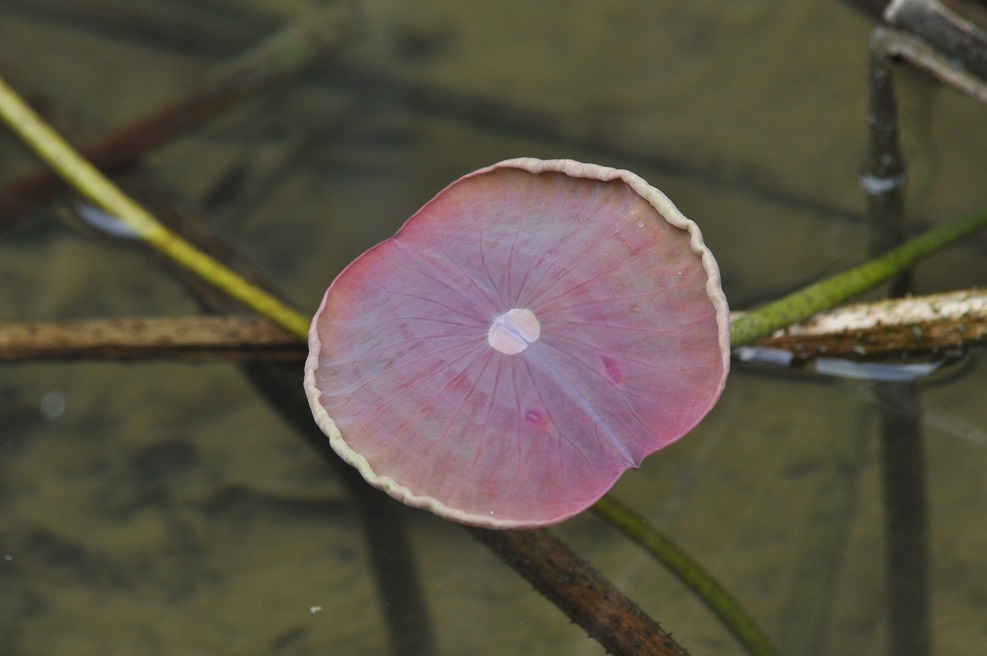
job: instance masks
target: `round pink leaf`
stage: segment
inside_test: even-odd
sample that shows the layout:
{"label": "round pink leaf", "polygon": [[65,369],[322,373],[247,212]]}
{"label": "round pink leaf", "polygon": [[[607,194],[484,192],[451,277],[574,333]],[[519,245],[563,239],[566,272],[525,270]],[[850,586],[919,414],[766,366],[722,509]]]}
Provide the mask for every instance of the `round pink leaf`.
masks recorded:
{"label": "round pink leaf", "polygon": [[402,501],[460,522],[496,528],[547,526],[576,514],[598,500],[624,471],[691,430],[715,403],[725,383],[729,362],[729,317],[717,267],[697,228],[662,194],[633,173],[565,160],[544,161],[528,158],[503,162],[463,177],[433,198],[391,238],[358,257],[331,285],[312,323],[304,383],[314,415],[336,452],[373,484]]}

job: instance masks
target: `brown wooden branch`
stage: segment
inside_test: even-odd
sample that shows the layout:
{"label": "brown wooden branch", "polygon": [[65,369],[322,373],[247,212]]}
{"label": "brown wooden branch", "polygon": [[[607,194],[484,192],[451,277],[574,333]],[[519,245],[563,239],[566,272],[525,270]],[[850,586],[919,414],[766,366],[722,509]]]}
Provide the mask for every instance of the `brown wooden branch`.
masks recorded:
{"label": "brown wooden branch", "polygon": [[[215,317],[138,318],[80,321],[0,324],[0,361],[65,360],[95,359],[102,360],[257,361],[301,362],[308,349],[286,332],[264,320],[253,316],[230,315]],[[877,360],[906,355],[932,354],[987,344],[987,290],[967,290],[948,293],[847,305],[759,341],[756,345],[790,351],[797,362],[822,357],[833,357],[860,360]]]}
{"label": "brown wooden branch", "polygon": [[974,289],[940,294],[910,297],[847,305],[817,316],[808,322],[793,326],[757,343],[792,352],[796,360],[809,360],[821,357],[833,357],[860,360],[873,360],[906,355],[924,355],[981,345],[987,342],[987,290]]}
{"label": "brown wooden branch", "polygon": [[689,653],[632,601],[546,530],[514,531],[495,531],[475,528],[471,530],[476,537],[533,585],[536,589],[615,656],[638,656],[644,654],[659,656],[681,656]]}
{"label": "brown wooden branch", "polygon": [[164,318],[128,318],[90,321],[44,322],[0,325],[0,361],[65,360],[92,359],[115,360],[137,360],[160,359],[183,361],[301,361],[308,349],[291,335],[261,318],[252,316],[235,316]]}

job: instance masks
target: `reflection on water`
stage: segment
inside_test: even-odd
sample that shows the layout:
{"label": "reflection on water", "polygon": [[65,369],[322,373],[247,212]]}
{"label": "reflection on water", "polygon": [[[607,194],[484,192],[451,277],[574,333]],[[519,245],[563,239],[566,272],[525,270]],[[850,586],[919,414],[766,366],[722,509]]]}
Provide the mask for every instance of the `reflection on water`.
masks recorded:
{"label": "reflection on water", "polygon": [[[916,419],[926,428],[942,434],[966,440],[976,445],[987,445],[987,432],[979,425],[971,422],[941,406],[931,406],[926,402],[921,409],[916,408],[909,396],[898,393],[900,388],[893,386],[880,387],[870,386],[861,386],[860,391],[862,396],[876,406],[903,417]],[[974,364],[968,360],[966,365],[961,365],[968,369]],[[951,378],[948,384],[953,385],[957,382],[955,378]]]}
{"label": "reflection on water", "polygon": [[[147,157],[142,170],[186,207],[207,206],[208,227],[241,249],[297,304],[310,313],[333,276],[356,255],[390,234],[428,198],[464,172],[513,156],[566,157],[630,168],[664,191],[697,224],[721,265],[727,296],[736,308],[861,260],[866,251],[857,178],[865,149],[865,69],[869,19],[835,2],[780,3],[573,2],[561,13],[545,3],[398,2],[363,2],[362,30],[330,65],[272,89]],[[0,367],[0,651],[7,653],[380,653],[388,648],[387,622],[354,506],[339,474],[272,411],[233,365],[57,363]],[[651,458],[619,483],[614,494],[662,527],[718,577],[777,640],[799,654],[879,653],[887,641],[876,417],[877,406],[911,412],[858,383],[773,375],[737,368],[719,405],[693,434]],[[150,110],[206,77],[206,71],[312,3],[287,3],[46,0],[0,6],[0,69],[87,138]],[[975,653],[987,644],[983,620],[987,590],[987,414],[981,401],[987,370],[976,361],[964,376],[920,387],[928,501],[934,647],[941,653]],[[184,288],[139,249],[93,234],[58,205],[39,207],[0,233],[0,315],[4,321],[193,313],[199,310]],[[600,654],[603,650],[456,526],[408,509],[404,515],[440,653]],[[557,531],[695,653],[738,654],[742,651],[699,603],[656,565],[593,517],[581,515]],[[928,134],[911,153],[924,180],[916,217],[924,226],[987,205],[982,173],[985,110],[952,93],[939,93]],[[917,292],[984,285],[983,241],[974,240],[917,268]],[[31,159],[5,134],[0,173],[6,182],[34,166]]]}

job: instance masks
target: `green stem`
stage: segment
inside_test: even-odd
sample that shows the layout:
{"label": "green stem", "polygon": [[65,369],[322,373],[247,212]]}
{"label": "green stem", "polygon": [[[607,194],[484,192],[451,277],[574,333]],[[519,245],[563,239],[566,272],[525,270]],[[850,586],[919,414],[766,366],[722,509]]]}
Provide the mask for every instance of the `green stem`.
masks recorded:
{"label": "green stem", "polygon": [[622,532],[647,550],[685,585],[694,592],[746,649],[753,656],[778,656],[778,651],[763,632],[730,594],[698,563],[691,558],[676,545],[641,517],[609,495],[605,495],[593,506],[593,510]]}
{"label": "green stem", "polygon": [[61,176],[85,197],[129,227],[150,245],[230,295],[281,326],[301,339],[307,338],[309,320],[270,294],[249,283],[223,264],[207,255],[158,222],[150,213],[125,194],[102,173],[82,157],[32,110],[15,91],[0,77],[0,118]]}
{"label": "green stem", "polygon": [[953,221],[909,241],[879,257],[859,266],[835,275],[741,316],[731,324],[731,346],[735,347],[750,343],[797,322],[805,320],[817,313],[834,307],[869,290],[903,271],[920,259],[975,233],[987,227],[987,211],[982,213]]}

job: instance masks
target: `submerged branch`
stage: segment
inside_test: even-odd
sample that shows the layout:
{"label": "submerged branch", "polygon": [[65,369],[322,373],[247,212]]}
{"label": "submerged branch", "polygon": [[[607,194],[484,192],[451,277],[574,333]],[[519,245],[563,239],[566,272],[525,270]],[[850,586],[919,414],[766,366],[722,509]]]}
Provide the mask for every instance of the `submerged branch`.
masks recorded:
{"label": "submerged branch", "polygon": [[473,534],[504,561],[534,585],[536,589],[614,655],[635,656],[641,654],[652,654],[656,656],[681,656],[689,653],[619,590],[546,530],[500,531],[472,528]]}
{"label": "submerged branch", "polygon": [[[736,191],[796,211],[804,211],[823,217],[860,222],[863,217],[850,207],[803,195],[777,186],[768,175],[755,173],[753,165],[729,166],[718,158],[690,159],[673,152],[657,152],[654,144],[646,144],[637,138],[621,139],[608,131],[603,133],[593,120],[583,121],[514,99],[462,90],[454,86],[446,86],[348,53],[344,56],[328,58],[308,72],[307,81],[324,89],[343,92],[360,101],[384,102],[389,107],[397,106],[407,111],[474,125],[482,130],[547,141],[564,150],[593,150],[601,159],[689,178],[711,188]],[[224,57],[255,37],[257,30],[276,19],[259,5],[256,11],[244,5],[238,8],[237,17],[250,19],[236,23],[227,20],[220,26],[200,22],[190,28],[175,20],[164,7],[135,5],[132,11],[141,13],[139,19],[128,23],[120,11],[80,13],[85,9],[67,0],[16,0],[20,10],[50,20],[63,21],[77,30],[82,24],[86,30],[149,40],[161,47],[184,54],[195,53],[208,57]],[[742,169],[745,175],[735,174]]]}
{"label": "submerged branch", "polygon": [[[183,97],[161,107],[149,115],[133,121],[82,151],[86,159],[101,170],[111,170],[129,163],[170,139],[206,121],[250,94],[301,69],[327,50],[340,44],[351,30],[353,21],[346,4],[335,4],[330,8],[311,13],[270,36],[254,48],[218,68],[207,80]],[[24,176],[12,183],[0,196],[0,224],[16,216],[22,209],[43,201],[61,186],[60,175],[51,169],[42,169]]]}

